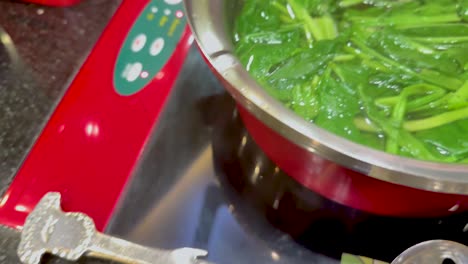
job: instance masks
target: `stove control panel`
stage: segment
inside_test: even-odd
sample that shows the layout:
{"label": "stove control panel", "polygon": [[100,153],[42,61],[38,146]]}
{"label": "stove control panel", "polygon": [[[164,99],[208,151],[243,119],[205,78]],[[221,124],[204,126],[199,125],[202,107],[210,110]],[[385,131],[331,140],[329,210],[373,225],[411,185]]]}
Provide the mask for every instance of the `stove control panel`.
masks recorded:
{"label": "stove control panel", "polygon": [[117,92],[122,95],[131,95],[141,90],[155,77],[162,77],[157,75],[173,53],[179,40],[185,29],[185,17],[183,11],[183,4],[181,0],[151,0],[136,20],[125,40],[119,54],[114,71],[114,84]]}
{"label": "stove control panel", "polygon": [[[140,157],[154,129],[193,42],[193,38],[185,20],[182,0],[122,0],[118,9],[65,92],[24,161],[4,196],[0,198],[0,224],[15,228],[21,228],[27,215],[44,194],[52,191],[62,193],[64,210],[83,212],[91,217],[100,231],[105,228],[122,193],[127,182],[137,169]],[[55,3],[76,2],[76,0],[54,0]],[[53,3],[46,0],[30,0],[39,3]]]}

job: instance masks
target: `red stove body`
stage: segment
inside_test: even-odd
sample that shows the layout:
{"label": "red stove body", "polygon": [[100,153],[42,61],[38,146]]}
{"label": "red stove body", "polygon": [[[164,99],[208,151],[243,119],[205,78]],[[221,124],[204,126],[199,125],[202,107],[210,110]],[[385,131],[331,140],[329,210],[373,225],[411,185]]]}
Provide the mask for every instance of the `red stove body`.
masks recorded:
{"label": "red stove body", "polygon": [[[93,218],[99,230],[103,230],[108,222],[126,183],[136,167],[139,158],[164,106],[165,102],[184,61],[193,40],[186,24],[181,0],[124,0],[66,91],[34,144],[4,196],[0,198],[0,224],[16,228],[21,228],[28,214],[45,193],[56,190],[62,194],[64,211],[82,211]],[[78,1],[47,1],[35,0],[30,2],[53,4],[70,4]]]}

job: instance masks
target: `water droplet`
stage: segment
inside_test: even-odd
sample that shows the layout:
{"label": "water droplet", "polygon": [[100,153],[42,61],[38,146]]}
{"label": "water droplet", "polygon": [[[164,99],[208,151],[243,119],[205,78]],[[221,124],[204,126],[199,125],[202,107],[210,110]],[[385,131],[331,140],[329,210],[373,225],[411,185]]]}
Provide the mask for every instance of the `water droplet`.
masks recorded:
{"label": "water droplet", "polygon": [[267,13],[263,11],[260,13],[260,15],[261,17],[267,20],[269,20],[269,17]]}

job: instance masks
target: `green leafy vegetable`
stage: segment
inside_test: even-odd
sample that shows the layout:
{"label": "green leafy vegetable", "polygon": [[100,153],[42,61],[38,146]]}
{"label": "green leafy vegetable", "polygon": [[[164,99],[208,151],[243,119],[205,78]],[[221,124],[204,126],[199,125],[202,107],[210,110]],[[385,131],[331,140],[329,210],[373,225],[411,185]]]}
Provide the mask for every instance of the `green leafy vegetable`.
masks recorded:
{"label": "green leafy vegetable", "polygon": [[271,0],[246,0],[235,24],[233,35],[236,52],[246,68],[269,93],[306,120],[351,141],[394,154],[425,160],[468,164],[468,0]]}

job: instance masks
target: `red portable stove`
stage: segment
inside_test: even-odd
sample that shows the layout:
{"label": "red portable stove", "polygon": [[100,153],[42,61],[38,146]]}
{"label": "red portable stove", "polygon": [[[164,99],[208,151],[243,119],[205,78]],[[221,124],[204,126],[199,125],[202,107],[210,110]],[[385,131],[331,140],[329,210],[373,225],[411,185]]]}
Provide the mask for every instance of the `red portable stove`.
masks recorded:
{"label": "red portable stove", "polygon": [[[0,224],[15,228],[21,228],[28,214],[45,193],[56,190],[63,195],[63,210],[83,212],[93,218],[98,229],[102,230],[107,224],[119,197],[125,185],[134,171],[137,161],[158,118],[192,42],[192,38],[185,21],[182,0],[125,0],[120,6],[58,103],[4,195],[0,200]],[[29,2],[52,5],[66,5],[78,2],[74,0],[30,0]]]}

